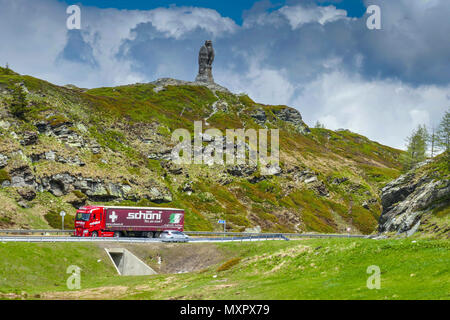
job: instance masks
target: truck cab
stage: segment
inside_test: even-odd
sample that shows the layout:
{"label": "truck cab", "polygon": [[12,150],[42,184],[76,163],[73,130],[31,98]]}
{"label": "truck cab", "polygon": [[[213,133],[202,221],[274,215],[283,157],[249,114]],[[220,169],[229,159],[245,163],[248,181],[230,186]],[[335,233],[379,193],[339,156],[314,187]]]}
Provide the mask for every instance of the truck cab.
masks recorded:
{"label": "truck cab", "polygon": [[77,236],[86,237],[109,236],[109,232],[103,232],[104,228],[104,207],[87,206],[89,207],[83,207],[78,210],[75,219],[75,230],[74,235]]}

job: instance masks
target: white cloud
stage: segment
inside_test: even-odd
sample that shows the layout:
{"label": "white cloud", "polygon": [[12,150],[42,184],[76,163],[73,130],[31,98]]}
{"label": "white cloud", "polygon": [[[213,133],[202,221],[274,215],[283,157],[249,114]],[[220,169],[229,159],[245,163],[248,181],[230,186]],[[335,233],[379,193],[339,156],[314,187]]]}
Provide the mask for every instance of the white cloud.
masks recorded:
{"label": "white cloud", "polygon": [[225,33],[233,33],[237,28],[237,26],[233,20],[227,17],[223,17],[216,11],[211,9],[191,7],[177,7],[173,8],[158,8],[149,12],[149,19],[158,31],[166,33],[170,37],[178,38],[182,37],[185,33],[193,31],[198,28],[200,28],[212,33],[213,37],[218,37]]}
{"label": "white cloud", "polygon": [[247,94],[256,101],[275,105],[288,104],[294,93],[295,89],[294,85],[289,82],[285,75],[286,71],[284,70],[277,70],[263,67],[256,61],[250,63],[250,67],[248,71],[244,73],[235,73],[222,69],[216,71],[216,79],[228,88],[233,92],[243,92]]}
{"label": "white cloud", "polygon": [[320,6],[309,7],[305,7],[301,5],[295,6],[285,6],[278,10],[283,14],[288,20],[293,30],[300,27],[304,24],[313,22],[317,22],[323,25],[327,23],[347,18],[347,11],[345,10],[337,9],[333,6],[328,6],[324,7]]}
{"label": "white cloud", "polygon": [[150,23],[168,38],[180,39],[185,34],[198,29],[208,30],[212,37],[234,32],[238,26],[229,18],[223,17],[214,10],[202,8],[178,7],[162,8],[146,11],[132,10],[100,9],[93,7],[81,7],[81,31],[83,39],[92,49],[94,59],[98,64],[97,68],[90,65],[61,59],[60,55],[67,42],[66,20],[69,15],[65,12],[68,5],[55,0],[41,0],[37,1],[17,0],[13,1],[5,0],[0,0],[0,37],[5,45],[0,46],[1,65],[8,63],[15,71],[26,74],[30,74],[60,85],[70,83],[83,87],[110,86],[145,81],[149,76],[132,69],[133,61],[119,59],[117,55],[123,41],[134,38],[132,31],[140,23]]}
{"label": "white cloud", "polygon": [[427,125],[437,124],[445,109],[450,105],[448,43],[450,2],[446,0],[375,0],[382,8],[382,31],[368,32],[363,19],[348,18],[345,10],[339,10],[332,6],[288,5],[272,12],[257,10],[246,18],[242,27],[211,9],[187,7],[160,8],[148,11],[105,9],[81,7],[82,24],[81,41],[94,62],[90,64],[74,59],[58,59],[67,43],[66,4],[56,0],[0,0],[0,65],[8,62],[15,71],[35,76],[57,84],[71,83],[83,87],[109,86],[154,80],[158,77],[171,76],[186,80],[194,79],[197,68],[196,57],[199,47],[206,37],[213,39],[216,52],[214,75],[217,82],[236,92],[246,91],[256,102],[271,104],[285,104],[298,108],[307,122],[313,125],[317,119],[332,129],[347,128],[389,145],[403,147],[404,139],[416,125],[423,123]]}
{"label": "white cloud", "polygon": [[279,9],[272,12],[259,11],[250,14],[244,19],[243,26],[245,28],[251,28],[255,26],[260,26],[269,25],[273,27],[279,26],[286,22],[290,25],[293,30],[298,28],[307,23],[318,23],[322,25],[335,21],[343,19],[348,19],[346,10],[337,9],[335,6],[318,6],[314,5],[310,6],[305,6],[301,3],[296,5],[288,5],[284,6]]}
{"label": "white cloud", "polygon": [[420,124],[424,124],[430,127],[437,124],[436,119],[440,119],[450,103],[447,97],[450,87],[427,86],[413,87],[405,85],[399,81],[392,80],[388,81],[384,80],[367,81],[356,75],[351,75],[340,72],[333,72],[319,76],[315,81],[305,85],[301,94],[292,99],[291,105],[298,107],[307,123],[314,124],[317,119],[328,128],[333,129],[345,128],[364,135],[376,141],[398,148],[404,148],[404,139]]}
{"label": "white cloud", "polygon": [[27,2],[19,0],[14,1],[0,0],[0,37],[2,44],[0,47],[0,64],[4,65],[8,62],[11,67],[16,71],[22,73],[32,73],[46,79],[53,79],[52,74],[55,69],[52,65],[57,56],[65,43],[65,7],[56,1],[48,0]]}

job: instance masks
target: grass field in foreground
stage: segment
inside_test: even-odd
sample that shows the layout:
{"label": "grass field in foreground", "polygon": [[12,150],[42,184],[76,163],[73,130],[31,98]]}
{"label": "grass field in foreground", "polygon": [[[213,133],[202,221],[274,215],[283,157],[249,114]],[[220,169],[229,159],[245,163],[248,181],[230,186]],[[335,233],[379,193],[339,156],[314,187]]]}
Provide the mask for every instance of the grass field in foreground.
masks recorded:
{"label": "grass field in foreground", "polygon": [[[227,254],[227,261],[198,272],[179,274],[163,274],[151,276],[117,276],[102,249],[92,244],[46,244],[0,243],[0,298],[27,298],[70,299],[74,298],[97,299],[450,299],[450,242],[445,240],[422,240],[418,239],[386,240],[352,239],[319,239],[295,241],[269,241],[259,242],[210,244]],[[81,290],[71,291],[66,288],[66,269],[71,263],[82,267]],[[377,265],[381,271],[381,289],[369,290],[366,285],[368,277],[367,267]],[[4,295],[13,292],[18,295]]]}

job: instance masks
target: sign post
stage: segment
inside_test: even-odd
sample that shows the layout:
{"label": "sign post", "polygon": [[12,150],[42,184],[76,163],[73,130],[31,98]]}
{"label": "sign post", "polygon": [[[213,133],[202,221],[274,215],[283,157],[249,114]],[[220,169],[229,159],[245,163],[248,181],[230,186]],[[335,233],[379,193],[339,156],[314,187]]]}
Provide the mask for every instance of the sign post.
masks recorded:
{"label": "sign post", "polygon": [[60,215],[62,218],[62,230],[64,230],[64,216],[66,215],[65,211],[61,211],[60,214]]}
{"label": "sign post", "polygon": [[218,222],[219,224],[223,224],[224,228],[224,232],[226,232],[226,220],[219,220]]}

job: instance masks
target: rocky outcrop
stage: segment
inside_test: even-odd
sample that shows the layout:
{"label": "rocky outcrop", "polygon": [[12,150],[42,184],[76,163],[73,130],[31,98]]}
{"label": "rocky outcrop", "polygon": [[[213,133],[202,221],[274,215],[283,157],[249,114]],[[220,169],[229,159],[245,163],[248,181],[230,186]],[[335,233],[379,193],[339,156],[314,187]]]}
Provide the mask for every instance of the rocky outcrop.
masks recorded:
{"label": "rocky outcrop", "polygon": [[66,194],[73,190],[73,185],[77,178],[67,173],[59,173],[57,174],[46,177],[41,178],[41,182],[38,188],[40,192],[44,191],[48,191],[57,196],[61,196]]}
{"label": "rocky outcrop", "polygon": [[424,163],[407,173],[401,176],[384,187],[381,192],[381,202],[383,210],[379,220],[379,232],[392,232],[412,234],[419,228],[422,217],[436,207],[450,204],[450,179],[438,179],[429,174],[420,173],[417,169],[428,163]]}
{"label": "rocky outcrop", "polygon": [[166,203],[171,202],[173,201],[173,197],[171,192],[170,191],[167,187],[161,185],[155,181],[154,180],[150,180],[146,185],[147,191],[143,198],[145,198],[153,202],[158,203]]}
{"label": "rocky outcrop", "polygon": [[24,146],[32,145],[36,144],[36,143],[38,139],[38,134],[35,132],[24,132],[22,136],[23,136],[22,140],[20,140],[20,144]]}
{"label": "rocky outcrop", "polygon": [[275,115],[281,120],[290,123],[294,126],[297,131],[303,134],[307,134],[311,132],[309,128],[303,121],[300,112],[295,109],[287,107],[286,108],[280,109],[276,109],[272,110]]}
{"label": "rocky outcrop", "polygon": [[164,168],[170,173],[174,175],[179,175],[183,173],[183,171],[182,167],[178,165],[171,161],[161,161],[161,166]]}
{"label": "rocky outcrop", "polygon": [[79,190],[89,197],[89,199],[100,200],[126,199],[134,199],[132,192],[131,194],[132,188],[130,185],[120,183],[106,182],[101,179],[89,178],[81,178],[76,181],[73,185],[75,189]]}
{"label": "rocky outcrop", "polygon": [[192,82],[191,81],[187,81],[179,80],[171,78],[161,78],[157,80],[150,83],[150,84],[155,85],[154,92],[157,93],[164,90],[168,86],[182,86],[187,85],[198,86],[202,86],[206,87],[214,92],[216,91],[223,92],[228,92],[230,91],[226,88],[221,86],[215,83],[208,83],[196,81]]}
{"label": "rocky outcrop", "polygon": [[8,164],[8,157],[2,154],[0,154],[0,169],[4,167]]}
{"label": "rocky outcrop", "polygon": [[36,188],[37,185],[36,180],[29,166],[23,165],[18,167],[14,168],[9,171],[10,180],[6,180],[2,183],[2,187],[18,187],[16,188],[29,187]]}
{"label": "rocky outcrop", "polygon": [[67,172],[59,173],[41,177],[35,177],[32,172],[29,166],[23,165],[9,171],[10,180],[4,180],[1,187],[12,187],[17,188],[18,192],[23,199],[29,201],[35,198],[37,192],[42,192],[47,191],[58,197],[64,196],[76,191],[80,192],[88,198],[93,201],[128,200],[136,201],[140,199],[145,198],[153,202],[160,203],[172,201],[172,194],[168,188],[155,181],[150,181],[143,186],[145,191],[138,192],[139,186],[132,186],[127,182],[119,183],[96,178],[84,177],[80,175],[74,175]]}
{"label": "rocky outcrop", "polygon": [[80,160],[77,156],[73,157],[68,157],[66,158],[57,154],[55,151],[48,151],[46,152],[38,153],[29,155],[33,163],[34,162],[38,162],[43,160],[54,161],[65,164],[68,164],[78,166],[84,166],[85,164],[84,162]]}
{"label": "rocky outcrop", "polygon": [[257,171],[257,167],[256,166],[240,165],[235,165],[227,168],[227,173],[233,176],[238,177],[246,177],[251,175]]}
{"label": "rocky outcrop", "polygon": [[25,187],[23,188],[18,188],[17,191],[18,193],[24,200],[29,201],[33,200],[36,196],[36,193],[34,189],[30,187]]}
{"label": "rocky outcrop", "polygon": [[61,173],[42,178],[39,187],[39,191],[48,191],[57,196],[65,195],[75,190],[79,190],[91,200],[98,201],[107,201],[119,199],[136,201],[141,198],[145,198],[153,202],[159,203],[172,201],[172,195],[166,187],[160,185],[154,181],[147,183],[145,187],[146,192],[142,195],[138,195],[134,192],[134,188],[129,183],[118,183],[107,181],[97,178],[90,178],[78,176],[73,176],[67,173]]}
{"label": "rocky outcrop", "polygon": [[378,201],[376,198],[372,198],[367,200],[362,203],[362,207],[368,210],[369,210],[371,205],[375,205],[379,202]]}
{"label": "rocky outcrop", "polygon": [[341,185],[343,183],[348,181],[349,179],[347,177],[343,177],[341,178],[334,178],[331,183],[335,185]]}
{"label": "rocky outcrop", "polygon": [[158,160],[171,160],[172,158],[172,154],[171,156],[172,149],[167,149],[160,152],[149,153],[147,157],[149,158],[147,159]]}
{"label": "rocky outcrop", "polygon": [[42,121],[36,123],[35,125],[40,132],[50,136],[54,136],[55,137],[62,142],[73,147],[84,147],[86,143],[82,137],[78,133],[73,130],[73,123],[69,121],[64,121],[53,121],[48,122]]}
{"label": "rocky outcrop", "polygon": [[251,116],[255,121],[257,123],[262,126],[264,126],[267,119],[267,116],[265,112],[262,108],[260,108],[256,110],[251,114]]}
{"label": "rocky outcrop", "polygon": [[188,193],[189,195],[193,193],[194,191],[193,186],[194,182],[191,180],[187,181],[186,181],[182,184],[181,189],[184,192]]}

